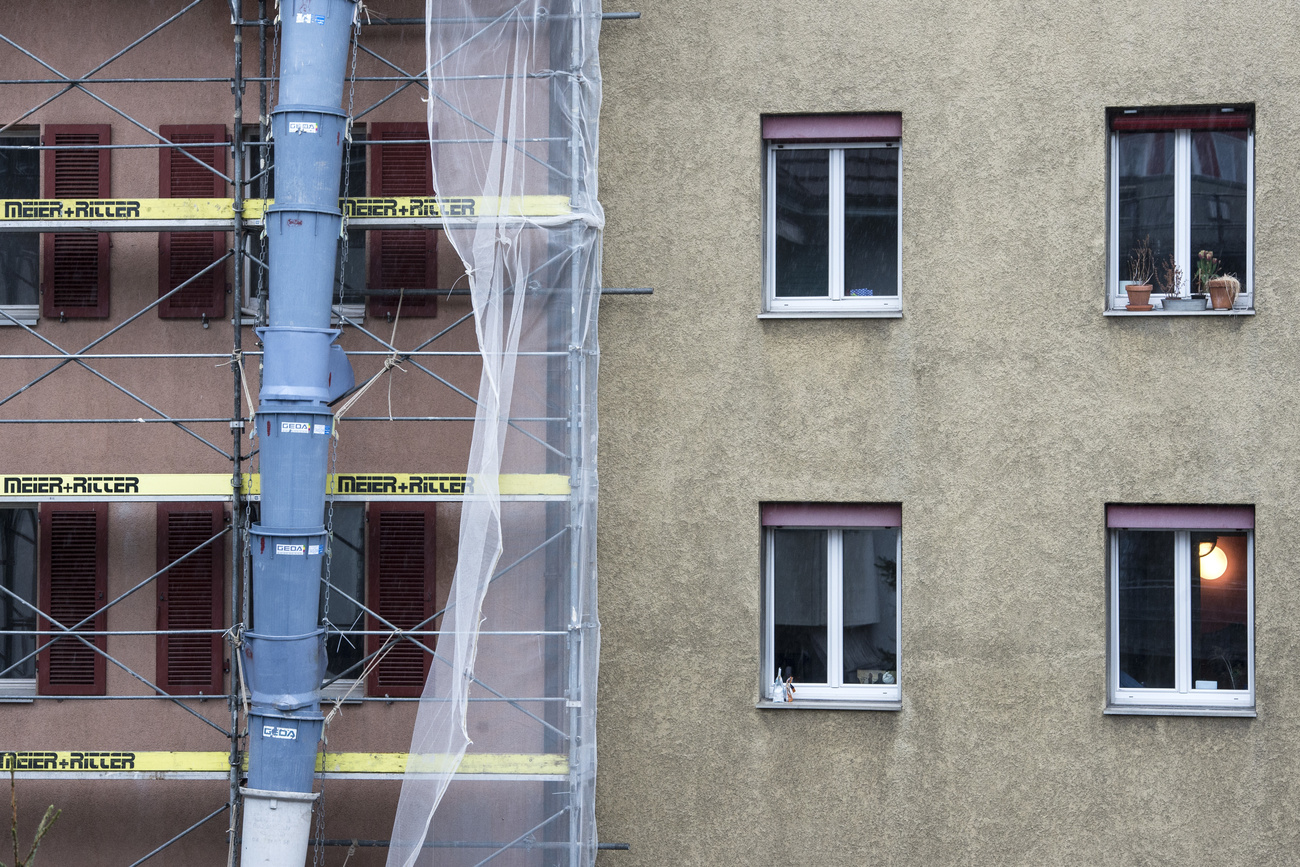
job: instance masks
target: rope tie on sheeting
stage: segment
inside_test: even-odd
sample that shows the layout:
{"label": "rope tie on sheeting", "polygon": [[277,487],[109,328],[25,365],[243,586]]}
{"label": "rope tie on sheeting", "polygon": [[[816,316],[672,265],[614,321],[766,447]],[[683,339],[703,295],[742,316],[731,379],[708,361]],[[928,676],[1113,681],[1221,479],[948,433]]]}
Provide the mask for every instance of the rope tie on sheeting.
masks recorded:
{"label": "rope tie on sheeting", "polygon": [[[391,401],[391,386],[392,382],[391,371],[395,369],[404,373],[408,371],[399,365],[403,359],[395,347],[389,357],[385,358],[382,369],[370,378],[351,395],[348,399],[335,413],[335,421],[333,435],[338,436],[338,422],[365,393],[376,382],[386,374],[390,374],[388,382],[388,409],[389,421],[393,420]],[[400,315],[404,291],[399,292],[399,300],[390,339],[390,346],[396,346],[396,333],[400,319]]]}
{"label": "rope tie on sheeting", "polygon": [[405,634],[402,630],[394,629],[390,634],[389,640],[391,643],[366,664],[362,671],[354,681],[348,691],[333,701],[333,707],[323,722],[323,730],[327,729],[332,720],[341,710],[343,702],[349,698],[359,685],[365,682],[373,671],[398,643],[394,638],[400,639]]}
{"label": "rope tie on sheeting", "polygon": [[234,625],[224,633],[224,637],[232,644],[232,654],[236,660],[236,667],[239,683],[240,696],[246,719],[249,719],[249,701],[242,659],[242,648],[244,629],[243,625]]}
{"label": "rope tie on sheeting", "polygon": [[237,367],[239,374],[239,380],[244,399],[251,411],[248,418],[249,430],[248,436],[251,440],[255,434],[255,428],[253,424],[256,414],[256,405],[252,400],[247,384],[247,379],[243,359],[244,351],[238,349],[231,352],[231,361],[224,361],[214,366],[219,367],[229,364],[233,364]]}

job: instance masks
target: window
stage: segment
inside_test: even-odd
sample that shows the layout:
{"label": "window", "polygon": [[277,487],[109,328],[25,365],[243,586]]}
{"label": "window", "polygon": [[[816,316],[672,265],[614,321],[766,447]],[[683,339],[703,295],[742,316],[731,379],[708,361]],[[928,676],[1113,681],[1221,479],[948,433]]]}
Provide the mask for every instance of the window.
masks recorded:
{"label": "window", "polygon": [[35,633],[37,620],[33,608],[37,603],[37,544],[38,534],[37,511],[33,506],[2,506],[0,510],[0,587],[9,592],[0,592],[0,697],[33,695],[36,688],[36,662],[34,657],[29,658],[36,648]]}
{"label": "window", "polygon": [[[437,230],[372,230],[370,239],[369,310],[371,315],[390,318],[398,314],[399,298],[401,316],[436,317],[437,257]],[[369,129],[371,142],[399,142],[403,143],[371,145],[369,157],[370,197],[411,196],[430,196],[434,194],[428,131],[426,123],[372,123]]]}
{"label": "window", "polygon": [[764,700],[780,701],[773,682],[792,680],[795,702],[845,702],[896,708],[900,700],[898,563],[900,554],[901,509],[900,505],[774,504],[762,505],[765,554],[765,626],[762,674]]}
{"label": "window", "polygon": [[1106,510],[1110,538],[1109,635],[1109,711],[1137,713],[1254,713],[1253,638],[1253,506],[1111,506]]}
{"label": "window", "polygon": [[37,658],[38,689],[42,695],[101,695],[105,693],[105,658],[86,643],[107,651],[106,613],[99,610],[105,605],[107,548],[107,508],[105,504],[45,503],[40,508],[40,543],[39,608],[62,626],[99,634],[81,639],[62,634],[43,616],[38,623],[38,645],[41,651]]}
{"label": "window", "polygon": [[[15,325],[10,316],[26,325],[36,324],[39,307],[39,260],[40,236],[32,232],[0,232],[0,307],[8,316],[0,314],[0,327]],[[40,197],[39,172],[39,151],[34,148],[40,144],[38,131],[11,130],[0,135],[0,199],[35,199]],[[32,150],[15,149],[32,146]]]}
{"label": "window", "polygon": [[848,115],[773,116],[762,119],[766,150],[765,255],[765,316],[852,316],[897,315],[901,308],[900,156],[901,114]]}
{"label": "window", "polygon": [[329,583],[342,592],[323,591],[320,598],[320,622],[328,622],[326,680],[342,675],[340,683],[346,680],[349,687],[360,675],[363,668],[359,664],[365,654],[364,613],[357,603],[365,601],[365,503],[335,502],[333,506],[332,533],[327,564]]}
{"label": "window", "polygon": [[1182,271],[1181,294],[1204,291],[1195,283],[1195,263],[1201,250],[1210,250],[1218,260],[1221,273],[1239,278],[1242,288],[1233,308],[1253,309],[1253,107],[1235,106],[1146,109],[1114,109],[1109,112],[1110,146],[1110,217],[1109,310],[1123,309],[1128,300],[1123,288],[1131,279],[1129,256],[1142,241],[1149,241],[1159,274],[1172,257]]}
{"label": "window", "polygon": [[[226,180],[204,166],[210,166],[224,174],[226,169],[227,133],[223,125],[162,125],[158,131],[167,141],[184,145],[202,145],[184,149],[159,149],[159,198],[226,198]],[[209,266],[225,254],[227,247],[225,232],[159,233],[159,296],[165,295]],[[221,318],[225,317],[226,269],[222,264],[205,273],[160,304],[157,309],[160,318]]]}
{"label": "window", "polygon": [[[350,228],[346,231],[348,257],[342,293],[336,282],[332,290],[333,325],[340,325],[343,317],[359,323],[365,316],[366,282],[366,231]],[[251,125],[244,128],[243,137],[245,144],[244,170],[247,196],[254,198],[274,198],[274,171],[263,166],[262,132],[260,126]],[[364,197],[366,192],[366,128],[364,124],[355,124],[352,129],[352,141],[342,170],[346,184],[341,183],[341,195],[345,189],[349,197]],[[246,263],[241,314],[245,317],[244,324],[254,324],[259,277],[263,291],[267,290],[266,275],[254,260],[248,259]],[[254,257],[261,258],[260,243],[256,235],[249,235],[245,240],[246,248]],[[266,164],[273,164],[274,145],[266,145]],[[342,245],[335,275],[341,267]],[[266,180],[266,190],[262,186],[262,180]]]}
{"label": "window", "polygon": [[[42,287],[42,315],[55,318],[103,318],[109,316],[109,233],[70,232],[43,234],[44,268]],[[109,150],[97,149],[110,143],[110,127],[106,125],[50,125],[45,128],[44,145],[65,149],[45,150],[45,199],[106,199],[111,197]]]}
{"label": "window", "polygon": [[[436,570],[436,503],[417,503],[336,501],[324,522],[333,529],[328,560],[321,563],[332,586],[327,595],[323,581],[319,603],[320,621],[328,622],[326,640],[327,658],[326,681],[334,681],[325,694],[335,698],[348,692],[363,672],[362,657],[379,652],[386,642],[391,625],[403,629],[435,630]],[[371,671],[364,687],[352,691],[351,696],[420,697],[431,661],[430,654],[404,639],[391,648]],[[436,646],[436,635],[417,639],[431,649]],[[376,612],[386,623],[365,613],[358,602]],[[254,524],[258,519],[256,503],[253,509]]]}
{"label": "window", "polygon": [[[158,634],[156,641],[156,685],[167,693],[181,695],[224,695],[223,671],[224,667],[223,640],[219,631],[223,628],[224,555],[226,542],[222,539],[203,545],[224,528],[225,509],[222,503],[160,503],[157,507],[156,559],[158,571],[185,557],[156,579],[158,630],[194,631],[186,634]],[[200,630],[219,630],[204,635]]]}

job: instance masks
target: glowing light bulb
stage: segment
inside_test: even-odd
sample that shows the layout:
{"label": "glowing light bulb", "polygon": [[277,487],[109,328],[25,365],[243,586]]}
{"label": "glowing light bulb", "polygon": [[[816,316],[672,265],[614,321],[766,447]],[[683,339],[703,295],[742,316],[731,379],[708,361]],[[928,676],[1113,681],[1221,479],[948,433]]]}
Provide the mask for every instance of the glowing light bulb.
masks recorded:
{"label": "glowing light bulb", "polygon": [[1215,580],[1219,578],[1226,572],[1227,564],[1227,557],[1223,550],[1214,543],[1210,542],[1200,542],[1198,548],[1200,567],[1200,576],[1202,580]]}

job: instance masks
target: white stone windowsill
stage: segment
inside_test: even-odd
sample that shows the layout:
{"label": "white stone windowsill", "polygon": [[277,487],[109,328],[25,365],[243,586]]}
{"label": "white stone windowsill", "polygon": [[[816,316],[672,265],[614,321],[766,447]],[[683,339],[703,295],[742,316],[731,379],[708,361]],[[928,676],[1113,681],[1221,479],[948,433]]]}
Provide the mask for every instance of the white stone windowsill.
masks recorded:
{"label": "white stone windowsill", "polygon": [[800,319],[850,319],[854,318],[887,319],[899,319],[903,317],[902,310],[860,310],[838,311],[831,310],[803,311],[769,311],[760,313],[757,318],[761,320]]}
{"label": "white stone windowsill", "polygon": [[1243,316],[1254,316],[1256,311],[1252,308],[1217,310],[1211,309],[1187,311],[1176,311],[1159,309],[1148,311],[1130,311],[1119,307],[1119,309],[1107,309],[1103,314],[1108,317],[1201,317],[1205,316],[1216,317]]}
{"label": "white stone windowsill", "polygon": [[1105,715],[1171,716],[1228,717],[1238,717],[1255,718],[1257,715],[1254,707],[1203,706],[1134,705],[1119,705],[1109,704],[1104,711]]}
{"label": "white stone windowsill", "polygon": [[840,710],[869,711],[902,711],[902,701],[874,701],[796,700],[792,702],[779,702],[767,700],[762,700],[755,704],[756,709],[767,710]]}

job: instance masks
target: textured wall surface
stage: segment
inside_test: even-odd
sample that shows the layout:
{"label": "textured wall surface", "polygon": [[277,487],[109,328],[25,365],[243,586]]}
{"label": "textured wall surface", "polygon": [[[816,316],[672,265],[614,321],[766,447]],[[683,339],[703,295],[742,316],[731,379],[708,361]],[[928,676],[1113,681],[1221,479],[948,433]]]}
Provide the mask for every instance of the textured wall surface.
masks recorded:
{"label": "textured wall surface", "polygon": [[[896,2],[696,2],[640,4],[641,21],[604,26],[601,173],[607,286],[654,286],[653,297],[605,299],[602,314],[600,558],[603,626],[598,813],[601,840],[631,842],[632,852],[602,854],[600,864],[1289,864],[1299,837],[1287,806],[1295,800],[1297,621],[1297,386],[1291,341],[1300,325],[1286,266],[1297,261],[1296,31],[1288,13],[1269,3]],[[1256,506],[1256,669],[1257,719],[1106,716],[1106,503],[1250,503]],[[1255,103],[1255,317],[1105,318],[1108,106]],[[771,500],[902,502],[901,713],[759,709],[760,502]],[[902,111],[902,319],[761,321],[762,113]]]}

